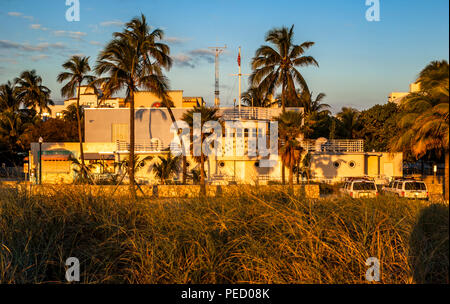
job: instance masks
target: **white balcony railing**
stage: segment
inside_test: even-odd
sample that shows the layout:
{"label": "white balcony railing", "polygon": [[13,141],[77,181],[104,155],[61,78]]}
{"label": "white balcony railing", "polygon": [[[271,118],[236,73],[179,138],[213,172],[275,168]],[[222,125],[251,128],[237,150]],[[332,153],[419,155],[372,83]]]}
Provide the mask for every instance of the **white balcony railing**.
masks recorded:
{"label": "white balcony railing", "polygon": [[339,139],[337,140],[329,140],[325,141],[315,140],[304,140],[300,143],[304,149],[309,152],[364,152],[364,140],[360,139],[356,140]]}

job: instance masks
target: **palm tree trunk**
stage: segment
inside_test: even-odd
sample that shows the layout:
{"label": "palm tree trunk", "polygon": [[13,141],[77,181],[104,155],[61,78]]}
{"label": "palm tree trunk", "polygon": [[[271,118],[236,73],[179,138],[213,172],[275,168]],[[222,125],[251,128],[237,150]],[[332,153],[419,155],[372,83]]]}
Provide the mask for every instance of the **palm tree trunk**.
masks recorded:
{"label": "palm tree trunk", "polygon": [[129,159],[128,170],[129,174],[130,186],[130,196],[134,199],[136,198],[135,179],[135,168],[134,164],[135,148],[135,110],[134,95],[134,91],[130,89],[130,96],[129,94],[130,102],[130,138]]}
{"label": "palm tree trunk", "polygon": [[449,150],[446,150],[445,155],[445,169],[444,188],[444,194],[445,200],[449,201]]}
{"label": "palm tree trunk", "polygon": [[206,195],[206,185],[205,180],[204,163],[204,158],[203,151],[200,153],[202,153],[200,158],[201,162],[200,175],[201,193],[202,195]]}
{"label": "palm tree trunk", "polygon": [[182,158],[182,184],[184,185],[186,184],[187,168],[186,166],[187,160],[185,155],[183,155]]}
{"label": "palm tree trunk", "polygon": [[283,158],[282,161],[282,185],[285,185],[286,181],[285,183],[285,164]]}
{"label": "palm tree trunk", "polygon": [[282,103],[282,113],[286,112],[285,111],[285,85],[283,82],[282,89],[282,97],[281,95]]}
{"label": "palm tree trunk", "polygon": [[78,84],[77,93],[77,105],[76,114],[78,131],[80,150],[80,154],[82,170],[84,176],[88,175],[87,174],[87,169],[86,169],[84,156],[82,132],[81,126],[80,109],[80,89],[81,83]]}
{"label": "palm tree trunk", "polygon": [[293,188],[293,174],[294,156],[294,152],[293,149],[290,153],[289,168],[289,184],[291,191]]}

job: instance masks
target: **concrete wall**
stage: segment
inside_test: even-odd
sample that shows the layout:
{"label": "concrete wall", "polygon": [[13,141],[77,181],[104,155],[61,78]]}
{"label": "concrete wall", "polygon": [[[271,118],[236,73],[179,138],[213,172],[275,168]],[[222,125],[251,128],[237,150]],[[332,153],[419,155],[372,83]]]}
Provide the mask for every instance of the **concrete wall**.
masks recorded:
{"label": "concrete wall", "polygon": [[[169,132],[172,121],[167,109],[163,108],[159,109],[153,108],[143,108],[135,110],[135,128],[136,142],[144,142],[149,143],[152,138],[158,138],[162,141],[163,145],[168,145],[173,138],[173,134]],[[85,109],[85,140],[87,143],[92,142],[112,142],[112,124],[129,124],[129,109],[125,108],[117,109],[99,108],[101,109]],[[187,109],[174,108],[172,111],[176,119],[180,120],[183,114]]]}
{"label": "concrete wall", "polygon": [[338,182],[347,177],[365,177],[363,176],[377,177],[383,179],[389,179],[393,177],[399,177],[403,176],[402,164],[403,160],[402,153],[368,153],[358,152],[352,153],[348,152],[344,153],[325,153],[313,152],[311,158],[311,169],[314,179],[326,179],[334,182]]}

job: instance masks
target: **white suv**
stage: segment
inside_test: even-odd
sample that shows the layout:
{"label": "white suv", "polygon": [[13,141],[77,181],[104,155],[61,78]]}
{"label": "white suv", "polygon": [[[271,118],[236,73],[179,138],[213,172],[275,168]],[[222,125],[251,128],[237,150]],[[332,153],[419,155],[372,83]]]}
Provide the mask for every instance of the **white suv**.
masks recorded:
{"label": "white suv", "polygon": [[374,181],[367,180],[363,179],[357,179],[359,180],[355,180],[347,182],[346,182],[343,189],[342,188],[342,192],[352,197],[353,198],[374,198],[378,196],[378,193],[376,185]]}
{"label": "white suv", "polygon": [[412,199],[429,200],[429,193],[426,185],[423,181],[409,180],[402,180],[394,183],[393,187],[390,193],[399,197]]}

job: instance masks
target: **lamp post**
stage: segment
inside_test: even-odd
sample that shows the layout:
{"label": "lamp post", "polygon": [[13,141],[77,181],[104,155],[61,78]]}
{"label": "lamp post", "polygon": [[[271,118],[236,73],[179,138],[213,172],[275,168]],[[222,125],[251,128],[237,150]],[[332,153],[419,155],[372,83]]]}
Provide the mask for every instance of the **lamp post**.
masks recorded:
{"label": "lamp post", "polygon": [[42,146],[43,142],[44,142],[42,137],[40,137],[39,140],[39,183],[41,186],[42,182]]}
{"label": "lamp post", "polygon": [[437,182],[436,181],[437,166],[436,163],[433,167],[433,175],[434,175],[433,179],[433,183]]}

